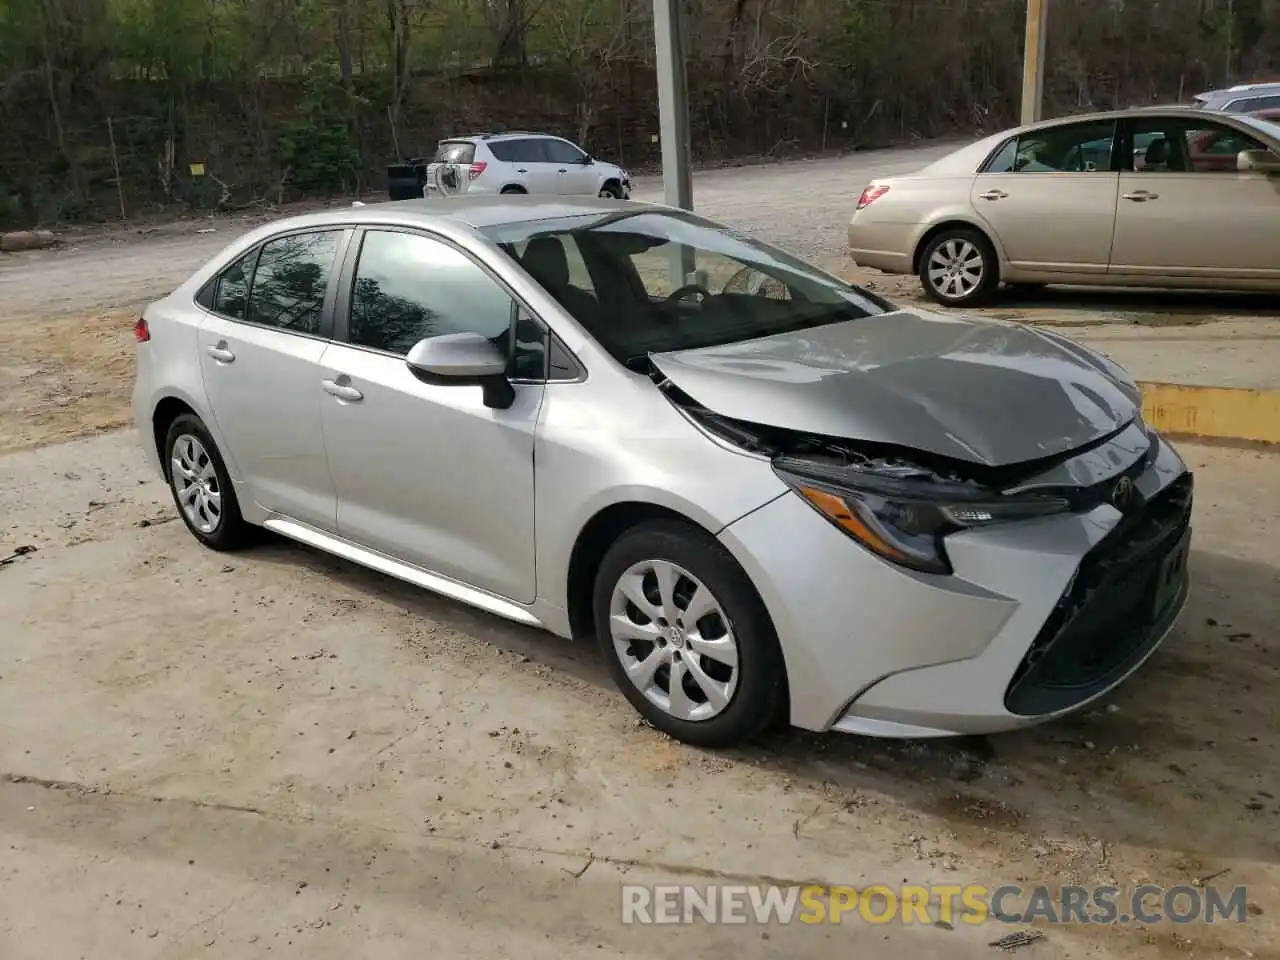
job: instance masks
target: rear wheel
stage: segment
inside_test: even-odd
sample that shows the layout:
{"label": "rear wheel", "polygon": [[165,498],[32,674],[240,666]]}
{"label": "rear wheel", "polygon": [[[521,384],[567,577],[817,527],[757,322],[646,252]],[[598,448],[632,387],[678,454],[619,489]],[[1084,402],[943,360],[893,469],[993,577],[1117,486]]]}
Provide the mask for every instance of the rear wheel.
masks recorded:
{"label": "rear wheel", "polygon": [[514,185],[510,185],[502,188],[500,192],[503,195],[516,195],[525,194],[528,192],[522,187]]}
{"label": "rear wheel", "polygon": [[250,539],[250,526],[242,519],[232,482],[212,437],[201,420],[193,414],[183,414],[174,419],[167,431],[164,447],[166,470],[172,494],[180,515],[190,532],[205,545],[216,550],[232,550],[245,545]]}
{"label": "rear wheel", "polygon": [[998,267],[994,251],[986,237],[976,230],[964,228],[950,228],[942,231],[930,239],[920,255],[918,274],[925,292],[931,299],[948,306],[972,306],[989,299],[999,282]]}
{"label": "rear wheel", "polygon": [[625,533],[607,552],[598,571],[594,594],[594,615],[597,637],[615,682],[639,713],[658,729],[679,740],[706,747],[730,746],[755,737],[779,717],[785,698],[785,668],[770,618],[747,576],[719,542],[695,527],[676,522],[662,521],[641,525]]}

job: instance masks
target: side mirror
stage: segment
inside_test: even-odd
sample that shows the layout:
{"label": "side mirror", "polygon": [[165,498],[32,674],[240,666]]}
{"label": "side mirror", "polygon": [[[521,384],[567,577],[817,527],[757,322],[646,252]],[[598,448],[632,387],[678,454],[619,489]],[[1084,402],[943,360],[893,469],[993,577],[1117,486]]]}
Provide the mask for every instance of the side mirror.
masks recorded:
{"label": "side mirror", "polygon": [[508,409],[515,400],[515,391],[506,375],[507,359],[491,341],[474,332],[465,332],[425,338],[414,345],[407,354],[405,361],[410,371],[423,382],[441,385],[478,385],[482,387],[485,406],[497,409]]}
{"label": "side mirror", "polygon": [[1244,150],[1237,155],[1237,170],[1242,172],[1280,173],[1280,156],[1267,150]]}

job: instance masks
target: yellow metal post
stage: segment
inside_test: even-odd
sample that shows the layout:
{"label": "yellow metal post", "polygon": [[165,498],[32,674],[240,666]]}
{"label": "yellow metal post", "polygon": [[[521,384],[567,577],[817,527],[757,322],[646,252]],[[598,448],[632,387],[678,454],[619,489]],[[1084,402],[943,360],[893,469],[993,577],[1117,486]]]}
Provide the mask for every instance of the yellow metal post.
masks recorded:
{"label": "yellow metal post", "polygon": [[1027,5],[1021,107],[1021,122],[1026,124],[1041,120],[1043,96],[1044,62],[1048,0],[1028,0]]}

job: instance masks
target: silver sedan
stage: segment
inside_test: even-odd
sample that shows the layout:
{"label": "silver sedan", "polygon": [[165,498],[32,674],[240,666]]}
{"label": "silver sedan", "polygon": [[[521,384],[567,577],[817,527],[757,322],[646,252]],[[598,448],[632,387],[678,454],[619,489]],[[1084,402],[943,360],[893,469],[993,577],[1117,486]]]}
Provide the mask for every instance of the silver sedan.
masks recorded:
{"label": "silver sedan", "polygon": [[466,197],[335,210],[270,224],[234,243],[138,320],[136,422],[190,532],[211,549],[243,547],[261,527],[506,618],[566,636],[596,637],[618,686],[644,718],[675,737],[705,746],[738,743],[780,719],[806,729],[904,737],[990,732],[1023,726],[1081,708],[1134,672],[1168,633],[1186,598],[1192,477],[1172,447],[1142,422],[1136,384],[1106,359],[1055,334],[1010,324],[902,310],[763,243],[683,211],[637,203]]}

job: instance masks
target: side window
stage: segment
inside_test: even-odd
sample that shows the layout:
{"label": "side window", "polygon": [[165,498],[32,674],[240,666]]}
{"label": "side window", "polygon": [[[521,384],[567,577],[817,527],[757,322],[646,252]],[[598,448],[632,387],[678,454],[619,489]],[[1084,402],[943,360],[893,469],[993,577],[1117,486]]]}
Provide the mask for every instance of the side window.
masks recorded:
{"label": "side window", "polygon": [[1280,95],[1267,95],[1240,99],[1232,101],[1224,107],[1224,112],[1239,113],[1244,113],[1277,107],[1280,107]]}
{"label": "side window", "polygon": [[1231,127],[1211,122],[1179,119],[1142,118],[1134,122],[1134,141],[1133,169],[1143,173],[1234,173],[1237,169],[1236,155],[1243,150],[1264,149],[1259,142]]}
{"label": "side window", "polygon": [[548,334],[546,328],[536,319],[521,309],[517,313],[515,328],[515,345],[510,368],[510,374],[513,379],[528,380],[541,380],[547,378],[547,348]]}
{"label": "side window", "polygon": [[255,248],[223,272],[217,280],[211,306],[214,311],[227,317],[244,320],[249,288],[249,283],[252,277],[254,264],[259,251]]}
{"label": "side window", "polygon": [[545,141],[533,138],[511,141],[515,151],[514,161],[528,163],[538,163],[547,162],[546,152],[544,148]]}
{"label": "side window", "polygon": [[982,172],[995,174],[1013,172],[1018,153],[1018,140],[1014,138],[1006,142],[994,156],[990,159]]}
{"label": "side window", "polygon": [[245,317],[249,322],[310,334],[319,334],[326,291],[341,236],[340,230],[290,235],[267,242],[262,248],[253,277]]}
{"label": "side window", "polygon": [[989,169],[988,172],[1044,173],[1063,172],[1110,172],[1115,135],[1115,122],[1106,121],[1067,125],[1030,132],[1019,137],[1010,163],[1006,148],[994,159],[1009,164],[1009,170]]}
{"label": "side window", "polygon": [[489,150],[497,161],[501,162],[513,162],[516,158],[516,146],[519,141],[500,141],[487,144]]}
{"label": "side window", "polygon": [[544,141],[550,162],[564,164],[583,162],[586,155],[578,148],[562,140],[548,139]]}
{"label": "side window", "polygon": [[505,353],[509,347],[513,302],[507,292],[469,257],[444,243],[421,235],[371,229],[365,234],[354,279],[350,307],[349,340],[353,344],[404,355],[422,338],[451,333],[474,332],[492,340]]}

